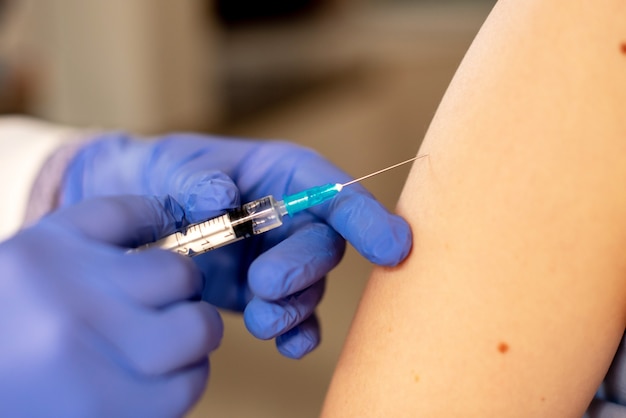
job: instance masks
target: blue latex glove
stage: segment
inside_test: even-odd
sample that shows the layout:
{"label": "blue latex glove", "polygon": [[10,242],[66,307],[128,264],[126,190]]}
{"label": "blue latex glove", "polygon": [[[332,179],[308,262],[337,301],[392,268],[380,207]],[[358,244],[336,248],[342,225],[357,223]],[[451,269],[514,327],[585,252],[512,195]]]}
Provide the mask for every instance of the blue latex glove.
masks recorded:
{"label": "blue latex glove", "polygon": [[216,310],[205,302],[198,301],[202,286],[202,275],[190,259],[161,250],[152,250],[137,254],[126,254],[125,246],[133,246],[150,241],[180,225],[183,211],[170,198],[162,199],[129,196],[105,199],[97,199],[54,213],[0,245],[0,416],[22,417],[143,417],[181,416],[202,393],[208,374],[207,354],[216,348],[222,336],[222,322]]}
{"label": "blue latex glove", "polygon": [[[259,339],[276,339],[278,350],[287,357],[299,358],[317,346],[320,340],[319,325],[314,311],[323,296],[326,274],[338,264],[344,253],[346,238],[364,257],[378,265],[393,266],[405,258],[411,248],[411,234],[408,224],[399,217],[391,214],[359,184],[345,188],[335,199],[285,221],[283,226],[267,233],[194,258],[206,275],[203,299],[221,307],[244,312],[244,320],[249,331]],[[119,134],[110,134],[85,147],[70,164],[61,192],[63,204],[71,204],[90,196],[125,193],[171,195],[183,205],[190,220],[196,222],[218,214],[215,208],[226,209],[270,194],[277,198],[327,183],[344,183],[352,178],[312,150],[283,142],[253,141],[218,138],[187,134],[174,135],[151,141],[141,141]],[[239,189],[227,187],[231,184],[225,176],[232,178]]]}
{"label": "blue latex glove", "polygon": [[589,408],[585,418],[621,418],[626,417],[626,339],[623,338],[612,364],[603,383],[601,388],[598,392],[596,397]]}

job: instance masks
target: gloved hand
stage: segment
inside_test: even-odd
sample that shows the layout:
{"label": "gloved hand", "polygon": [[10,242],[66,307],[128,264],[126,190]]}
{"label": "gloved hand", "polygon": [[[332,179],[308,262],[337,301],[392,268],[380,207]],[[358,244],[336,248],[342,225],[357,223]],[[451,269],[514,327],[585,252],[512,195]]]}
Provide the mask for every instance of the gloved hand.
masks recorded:
{"label": "gloved hand", "polygon": [[202,274],[188,258],[159,249],[128,255],[122,246],[133,246],[150,241],[180,225],[183,211],[169,198],[163,199],[127,196],[107,199],[96,199],[54,213],[0,245],[0,416],[111,417],[140,417],[181,416],[202,393],[208,374],[207,354],[218,346],[222,335],[222,323],[216,309],[198,299],[202,286]]}
{"label": "gloved hand", "polygon": [[[356,184],[345,189],[331,201],[296,215],[279,228],[256,237],[224,247],[194,258],[206,276],[203,299],[221,307],[240,311],[245,309],[244,320],[249,331],[258,338],[267,339],[276,338],[277,349],[286,357],[299,358],[317,346],[320,339],[319,325],[314,312],[323,295],[327,273],[338,264],[344,253],[346,239],[366,258],[377,265],[394,266],[405,258],[411,247],[410,227],[399,217],[391,214],[360,185]],[[342,183],[352,179],[328,161],[309,149],[283,142],[235,140],[187,134],[174,135],[151,141],[136,140],[120,134],[109,134],[83,148],[69,166],[61,192],[62,204],[71,204],[91,196],[126,193],[171,195],[183,205],[190,220],[196,222],[219,214],[211,209],[218,207],[225,209],[268,195],[278,198],[326,183]],[[239,189],[223,186],[229,182],[224,176],[232,178]]]}
{"label": "gloved hand", "polygon": [[594,400],[588,410],[584,418],[621,418],[626,417],[626,338],[623,338],[612,364],[603,383]]}

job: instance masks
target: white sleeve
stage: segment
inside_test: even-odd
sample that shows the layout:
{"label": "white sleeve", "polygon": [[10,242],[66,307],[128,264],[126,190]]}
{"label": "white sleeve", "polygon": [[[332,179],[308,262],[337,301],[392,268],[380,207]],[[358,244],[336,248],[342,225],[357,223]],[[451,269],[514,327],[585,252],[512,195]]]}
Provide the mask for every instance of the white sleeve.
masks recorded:
{"label": "white sleeve", "polygon": [[24,215],[28,204],[32,187],[42,167],[52,153],[62,145],[70,142],[78,136],[78,130],[41,121],[31,118],[10,116],[12,117],[0,117],[0,195],[3,201],[0,205],[0,240],[5,239],[18,230],[24,219]]}

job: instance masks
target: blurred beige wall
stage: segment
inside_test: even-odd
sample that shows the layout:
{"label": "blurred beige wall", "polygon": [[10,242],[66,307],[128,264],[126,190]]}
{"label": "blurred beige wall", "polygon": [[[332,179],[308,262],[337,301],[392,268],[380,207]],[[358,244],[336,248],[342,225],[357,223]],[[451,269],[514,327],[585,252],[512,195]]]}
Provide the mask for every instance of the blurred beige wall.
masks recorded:
{"label": "blurred beige wall", "polygon": [[[0,54],[27,63],[34,88],[26,111],[52,121],[73,125],[128,130],[141,133],[154,133],[176,129],[208,130],[219,124],[223,117],[223,106],[229,104],[222,87],[234,65],[229,60],[234,56],[225,46],[224,39],[228,39],[231,32],[220,27],[213,14],[212,0],[12,0],[9,9],[9,18],[0,29]],[[344,14],[363,0],[326,0],[327,12],[315,17],[315,21],[325,21],[327,17]],[[290,55],[288,51],[277,51],[262,41],[261,51],[268,54],[256,64],[284,73],[298,68],[276,66],[271,57]],[[324,28],[318,27],[309,32],[309,38],[294,46],[299,50],[312,46],[318,50],[320,43],[314,39]],[[315,54],[315,64],[307,69],[324,67],[325,63],[332,65],[338,59]],[[304,59],[307,53],[297,53],[296,60]],[[257,70],[253,65],[244,69],[249,73]],[[311,59],[305,59],[304,64],[310,63]],[[287,43],[293,44],[287,35]],[[288,24],[292,28],[298,25]]]}
{"label": "blurred beige wall", "polygon": [[206,2],[202,0],[89,0],[18,0],[10,11],[18,22],[7,37],[15,38],[21,36],[20,46],[28,51],[22,51],[34,68],[37,87],[31,99],[31,112],[46,119],[71,125],[119,129],[150,133],[173,128],[198,128],[209,125],[216,119],[219,111],[214,101],[215,78],[209,64],[214,54],[214,29],[206,12]]}

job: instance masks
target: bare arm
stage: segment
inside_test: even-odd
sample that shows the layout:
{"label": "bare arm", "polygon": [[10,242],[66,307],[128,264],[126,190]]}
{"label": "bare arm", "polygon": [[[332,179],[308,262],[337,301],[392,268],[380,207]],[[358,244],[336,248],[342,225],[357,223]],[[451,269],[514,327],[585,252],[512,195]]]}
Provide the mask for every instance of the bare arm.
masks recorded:
{"label": "bare arm", "polygon": [[324,407],[324,417],[383,416],[544,417],[581,416],[605,374],[623,334],[626,321],[626,23],[626,3],[622,0],[581,1],[561,0],[501,0],[492,12],[460,67],[434,119],[420,152],[430,157],[416,161],[397,208],[412,224],[415,246],[407,261],[397,269],[377,269],[369,282],[339,362]]}

